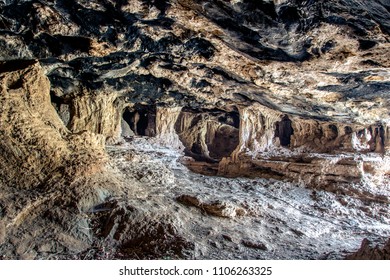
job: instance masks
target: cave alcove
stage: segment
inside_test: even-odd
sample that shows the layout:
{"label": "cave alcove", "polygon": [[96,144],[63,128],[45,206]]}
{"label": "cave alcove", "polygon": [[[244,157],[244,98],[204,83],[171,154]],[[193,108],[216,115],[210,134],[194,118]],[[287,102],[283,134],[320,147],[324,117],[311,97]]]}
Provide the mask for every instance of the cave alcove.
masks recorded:
{"label": "cave alcove", "polygon": [[181,141],[185,147],[184,151],[186,155],[191,157],[198,161],[213,162],[219,162],[222,158],[230,156],[239,144],[239,113],[235,111],[228,112],[220,110],[208,110],[184,108],[183,109],[179,116],[175,126],[175,129]]}
{"label": "cave alcove", "polygon": [[137,105],[133,107],[126,107],[123,112],[122,117],[122,137],[128,135],[132,133],[138,136],[147,136],[151,137],[155,136],[156,132],[156,108],[153,106]]}
{"label": "cave alcove", "polygon": [[280,145],[284,147],[289,147],[291,143],[291,137],[294,133],[293,127],[292,126],[292,122],[287,115],[284,115],[280,121],[276,123],[275,136],[279,138],[280,142]]}

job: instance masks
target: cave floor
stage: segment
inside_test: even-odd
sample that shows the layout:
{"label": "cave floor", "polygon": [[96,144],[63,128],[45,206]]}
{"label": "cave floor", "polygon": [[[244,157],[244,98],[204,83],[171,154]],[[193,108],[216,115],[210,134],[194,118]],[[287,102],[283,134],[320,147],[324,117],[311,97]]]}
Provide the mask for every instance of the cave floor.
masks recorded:
{"label": "cave floor", "polygon": [[[112,168],[124,179],[123,196],[132,207],[141,208],[145,211],[169,217],[177,230],[183,238],[194,244],[194,249],[184,257],[191,259],[342,259],[359,248],[364,237],[382,244],[390,234],[390,213],[388,203],[364,200],[357,195],[352,196],[342,192],[338,193],[309,188],[302,183],[260,178],[226,178],[214,176],[208,176],[191,172],[181,163],[183,155],[168,148],[159,146],[152,138],[135,137],[115,146],[106,146],[111,159]],[[390,196],[390,184],[384,180],[379,187],[368,179],[360,185],[350,185],[351,188],[369,190],[374,194]]]}

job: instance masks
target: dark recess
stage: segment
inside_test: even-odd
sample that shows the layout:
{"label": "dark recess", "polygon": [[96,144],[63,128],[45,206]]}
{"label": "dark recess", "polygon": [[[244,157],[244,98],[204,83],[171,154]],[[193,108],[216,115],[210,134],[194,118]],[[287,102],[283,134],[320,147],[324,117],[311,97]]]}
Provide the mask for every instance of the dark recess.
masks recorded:
{"label": "dark recess", "polygon": [[361,39],[360,41],[359,39],[359,49],[362,50],[367,50],[372,48],[376,46],[377,44],[377,42],[370,40],[365,40]]}
{"label": "dark recess", "polygon": [[156,113],[155,108],[151,106],[143,106],[139,105],[133,110],[126,108],[122,117],[127,122],[131,129],[136,135],[141,136],[155,136],[156,122],[155,124]]}
{"label": "dark recess", "polygon": [[291,137],[293,134],[294,133],[291,120],[289,119],[287,115],[286,115],[284,116],[283,116],[281,121],[276,124],[276,135],[280,140],[280,142],[281,146],[286,147],[288,147],[291,143]]}
{"label": "dark recess", "polygon": [[11,72],[21,70],[26,68],[36,63],[36,60],[9,60],[11,61],[1,62],[0,63],[0,73]]}

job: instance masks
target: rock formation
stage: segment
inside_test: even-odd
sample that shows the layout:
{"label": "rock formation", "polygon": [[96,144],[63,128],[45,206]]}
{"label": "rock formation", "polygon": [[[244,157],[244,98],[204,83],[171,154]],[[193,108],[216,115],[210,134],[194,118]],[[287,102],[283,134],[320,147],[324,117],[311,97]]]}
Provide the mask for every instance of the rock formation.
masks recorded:
{"label": "rock formation", "polygon": [[201,161],[218,161],[232,153],[238,144],[238,123],[237,116],[234,112],[230,113],[221,111],[201,112],[182,111],[176,121],[176,129],[175,131],[178,135],[180,140],[184,145],[186,147],[185,152],[190,156]]}
{"label": "rock formation", "polygon": [[[54,248],[79,252],[89,246],[88,234],[81,226],[86,221],[79,211],[84,211],[105,198],[104,193],[110,190],[110,185],[106,190],[98,185],[110,181],[108,172],[106,179],[100,175],[108,159],[104,149],[104,137],[84,130],[72,134],[62,123],[50,101],[50,89],[49,82],[37,61],[9,61],[1,64],[0,82],[1,86],[0,132],[1,148],[0,158],[1,190],[1,202],[2,246],[8,248],[6,255],[15,254],[20,258],[36,258],[38,252],[42,254],[46,250],[50,251]],[[37,249],[32,253],[27,249],[32,245],[46,249]],[[74,224],[71,232],[65,232],[64,229]],[[47,233],[46,227],[50,227],[51,231]]]}
{"label": "rock formation", "polygon": [[377,245],[373,245],[372,242],[365,238],[362,242],[361,248],[356,252],[347,257],[347,259],[354,260],[388,260],[390,257],[390,241],[389,241],[385,244],[383,246]]}
{"label": "rock formation", "polygon": [[[240,145],[230,156],[223,159],[219,166],[219,174],[229,176],[245,175],[250,176],[285,177],[302,180],[307,184],[326,185],[337,183],[360,182],[366,173],[383,176],[389,173],[388,163],[389,161],[387,144],[389,140],[388,127],[381,124],[376,124],[365,126],[358,124],[346,124],[338,122],[323,121],[307,119],[295,116],[290,116],[258,105],[244,108],[240,113]],[[357,153],[361,157],[356,157]]]}
{"label": "rock formation", "polygon": [[[234,248],[251,248],[247,258],[259,258],[256,249],[268,255],[272,246],[251,232],[234,231],[222,241],[216,237],[205,246],[199,237],[212,219],[202,217],[196,227],[182,224],[191,220],[190,215],[208,215],[230,219],[231,228],[238,228],[248,221],[254,222],[247,227],[255,231],[260,213],[301,239],[301,230],[280,222],[278,203],[286,202],[280,197],[262,208],[248,196],[242,202],[224,192],[192,194],[180,181],[190,177],[207,189],[214,177],[187,175],[179,161],[195,172],[215,176],[217,188],[232,184],[232,193],[252,192],[251,184],[278,188],[303,187],[314,194],[307,201],[314,207],[306,211],[320,214],[316,209],[326,200],[340,200],[338,222],[327,225],[343,232],[343,214],[355,213],[362,239],[376,234],[386,239],[390,234],[387,226],[390,165],[390,120],[389,105],[390,79],[388,50],[390,45],[390,5],[386,0],[364,1],[340,0],[325,1],[181,0],[66,1],[4,0],[0,4],[0,258],[46,258],[61,251],[60,258],[80,257],[105,258],[217,257],[212,249],[224,244],[230,248],[222,257],[237,256]],[[303,246],[311,253],[298,255],[283,249],[289,258],[322,257],[311,252],[308,239]],[[361,217],[372,218],[370,226],[381,223],[376,231],[360,221]],[[357,249],[355,239],[348,244],[348,250]],[[170,206],[164,211],[154,205],[159,203]],[[144,229],[139,238],[132,226]],[[183,217],[167,219],[178,210]],[[43,230],[49,225],[54,229],[49,235]],[[262,228],[272,234],[278,229]],[[154,230],[161,234],[153,240]],[[110,255],[102,253],[111,246]],[[231,248],[223,242],[235,243]]]}
{"label": "rock formation", "polygon": [[[100,135],[80,130],[72,134],[62,123],[50,101],[50,87],[48,79],[44,75],[37,61],[10,61],[1,64],[1,126],[0,124],[2,146],[1,155],[1,175],[5,183],[11,182],[17,188],[35,188],[54,177],[58,176],[58,172],[65,176],[80,176],[97,171],[104,161],[105,157],[104,146],[104,138]],[[77,170],[71,169],[77,166]]]}
{"label": "rock formation", "polygon": [[167,107],[166,108],[162,107],[158,107],[156,111],[156,137],[159,143],[168,147],[179,150],[183,149],[183,146],[175,130],[175,125],[182,108],[180,107],[175,107],[171,108]]}

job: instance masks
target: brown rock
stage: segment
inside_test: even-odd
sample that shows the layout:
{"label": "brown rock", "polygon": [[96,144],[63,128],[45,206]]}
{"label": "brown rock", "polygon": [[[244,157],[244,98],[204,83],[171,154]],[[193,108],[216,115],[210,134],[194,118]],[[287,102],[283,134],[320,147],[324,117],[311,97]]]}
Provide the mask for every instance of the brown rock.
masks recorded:
{"label": "brown rock", "polygon": [[242,244],[246,247],[250,248],[257,249],[265,251],[269,249],[267,247],[264,243],[260,242],[254,242],[250,240],[242,240]]}
{"label": "brown rock", "polygon": [[374,243],[365,238],[362,242],[360,249],[356,252],[346,257],[346,259],[353,260],[390,260],[390,238],[387,242],[387,243],[382,246],[373,244]]}
{"label": "brown rock", "polygon": [[206,213],[214,216],[228,218],[232,218],[238,216],[243,216],[248,213],[242,208],[225,201],[203,202],[196,197],[188,195],[182,195],[176,199],[177,201],[185,205],[194,206],[200,209],[205,211]]}

